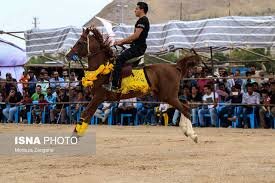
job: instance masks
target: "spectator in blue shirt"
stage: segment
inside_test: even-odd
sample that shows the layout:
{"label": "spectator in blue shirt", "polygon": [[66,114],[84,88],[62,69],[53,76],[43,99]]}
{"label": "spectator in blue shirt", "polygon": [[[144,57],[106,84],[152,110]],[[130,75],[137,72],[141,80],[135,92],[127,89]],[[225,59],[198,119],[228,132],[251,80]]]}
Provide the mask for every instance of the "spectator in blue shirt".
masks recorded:
{"label": "spectator in blue shirt", "polygon": [[47,88],[47,93],[45,97],[45,99],[48,103],[52,104],[50,105],[49,106],[50,109],[54,109],[56,105],[55,102],[56,104],[56,97],[57,96],[53,95],[52,88],[50,87]]}

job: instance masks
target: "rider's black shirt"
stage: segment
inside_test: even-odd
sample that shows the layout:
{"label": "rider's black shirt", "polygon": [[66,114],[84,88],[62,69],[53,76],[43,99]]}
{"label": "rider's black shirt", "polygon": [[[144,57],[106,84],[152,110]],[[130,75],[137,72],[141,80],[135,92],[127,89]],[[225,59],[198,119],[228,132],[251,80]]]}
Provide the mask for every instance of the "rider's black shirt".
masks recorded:
{"label": "rider's black shirt", "polygon": [[136,23],[135,26],[135,31],[137,27],[138,28],[142,28],[143,30],[140,35],[138,39],[134,41],[133,42],[131,46],[144,47],[146,47],[146,38],[147,38],[150,27],[150,24],[148,18],[145,16],[144,16],[140,18],[139,19]]}

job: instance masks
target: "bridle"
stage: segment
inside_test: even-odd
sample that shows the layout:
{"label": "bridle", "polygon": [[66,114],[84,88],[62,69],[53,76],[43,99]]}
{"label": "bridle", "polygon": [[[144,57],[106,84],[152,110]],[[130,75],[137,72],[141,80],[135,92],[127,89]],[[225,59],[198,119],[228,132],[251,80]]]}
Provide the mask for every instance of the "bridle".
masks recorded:
{"label": "bridle", "polygon": [[[75,44],[79,44],[82,46],[78,49],[82,50],[83,49],[87,49],[87,55],[83,57],[91,57],[96,55],[105,50],[103,49],[101,49],[96,52],[92,53],[89,48],[90,48],[90,42],[89,33],[87,36],[81,35],[81,38],[85,40],[77,40],[79,41]],[[82,58],[77,51],[76,48],[73,48],[70,50],[80,58]]]}

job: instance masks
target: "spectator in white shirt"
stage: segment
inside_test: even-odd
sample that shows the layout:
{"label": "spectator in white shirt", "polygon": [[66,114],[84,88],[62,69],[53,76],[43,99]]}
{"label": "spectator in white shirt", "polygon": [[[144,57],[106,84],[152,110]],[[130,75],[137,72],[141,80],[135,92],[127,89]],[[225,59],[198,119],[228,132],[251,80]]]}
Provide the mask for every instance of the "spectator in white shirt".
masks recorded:
{"label": "spectator in white shirt", "polygon": [[247,90],[248,91],[243,94],[242,103],[243,104],[248,104],[251,106],[247,106],[247,105],[243,107],[243,122],[244,128],[248,128],[248,114],[255,112],[256,115],[258,112],[258,107],[254,105],[256,104],[260,104],[260,94],[256,92],[253,91],[253,84],[249,83],[246,86]]}
{"label": "spectator in white shirt", "polygon": [[205,94],[203,96],[203,103],[214,103],[212,104],[204,105],[203,108],[198,111],[199,118],[199,122],[201,126],[206,126],[206,124],[204,119],[204,115],[206,114],[210,114],[211,122],[211,126],[216,126],[217,117],[217,113],[216,106],[217,108],[218,97],[219,97],[217,93],[212,91],[212,89],[210,85],[205,85],[204,88],[204,92]]}

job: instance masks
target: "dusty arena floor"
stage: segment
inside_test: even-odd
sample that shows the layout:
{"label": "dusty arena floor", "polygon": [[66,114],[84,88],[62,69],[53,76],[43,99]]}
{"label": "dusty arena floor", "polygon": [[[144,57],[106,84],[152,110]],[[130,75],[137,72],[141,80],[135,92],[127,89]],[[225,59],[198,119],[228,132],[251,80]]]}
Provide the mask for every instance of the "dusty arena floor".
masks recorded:
{"label": "dusty arena floor", "polygon": [[[0,155],[0,182],[7,183],[17,182],[38,183],[65,182],[63,183],[82,182],[96,182],[125,183],[146,182],[150,183],[195,182],[258,182],[275,182],[275,130],[263,130],[259,129],[255,130],[231,129],[203,128],[195,129],[199,136],[199,143],[195,144],[183,135],[178,127],[153,127],[141,126],[137,127],[99,126],[93,126],[88,130],[96,132],[97,144],[96,155],[84,156],[79,157],[75,156],[31,156],[27,155],[21,156],[8,156]],[[4,133],[12,131],[34,131],[38,132],[57,131],[72,132],[72,126],[42,126],[2,125],[0,128],[0,133]]]}

